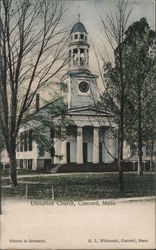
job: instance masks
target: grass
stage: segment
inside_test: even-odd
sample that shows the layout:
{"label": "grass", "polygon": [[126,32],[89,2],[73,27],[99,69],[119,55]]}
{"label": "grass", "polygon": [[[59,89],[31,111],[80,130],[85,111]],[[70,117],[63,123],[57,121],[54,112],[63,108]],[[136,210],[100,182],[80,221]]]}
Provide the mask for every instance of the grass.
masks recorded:
{"label": "grass", "polygon": [[[131,197],[152,196],[156,194],[156,177],[155,173],[144,173],[144,175],[140,177],[135,173],[129,173],[124,173],[125,191],[124,193],[120,193],[119,190],[118,173],[76,173],[57,176],[47,176],[31,177],[20,178],[18,186],[14,189],[8,188],[9,187],[2,188],[2,197],[14,197],[18,198],[25,197],[26,183],[28,183],[28,198],[33,199],[51,199],[52,193],[52,184],[54,188],[55,200],[82,200],[101,199],[112,198]],[[9,185],[8,180],[4,179],[6,180],[2,180],[2,185]]]}
{"label": "grass", "polygon": [[[43,170],[44,171],[39,170],[41,171],[37,170],[39,171],[33,170],[21,169],[17,169],[18,176],[19,175],[25,175],[40,174],[48,173],[50,172]],[[0,173],[2,177],[9,177],[9,169],[2,169],[1,171],[0,169]]]}

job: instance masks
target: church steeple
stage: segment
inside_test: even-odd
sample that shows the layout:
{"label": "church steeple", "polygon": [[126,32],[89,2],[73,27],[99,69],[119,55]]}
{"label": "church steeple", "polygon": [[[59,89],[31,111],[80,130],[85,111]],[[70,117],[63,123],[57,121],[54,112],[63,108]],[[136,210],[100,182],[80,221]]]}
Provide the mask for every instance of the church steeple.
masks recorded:
{"label": "church steeple", "polygon": [[80,13],[78,11],[78,22],[80,22]]}
{"label": "church steeple", "polygon": [[88,34],[85,27],[80,21],[80,15],[78,12],[78,22],[73,26],[70,34],[69,51],[70,62],[69,63],[70,71],[77,70],[88,70],[89,66],[89,50],[90,46],[88,43]]}
{"label": "church steeple", "polygon": [[[98,76],[93,74],[89,68],[89,50],[90,46],[88,42],[88,34],[85,27],[79,19],[78,22],[74,24],[71,30],[70,36],[70,40],[68,45],[69,51],[69,58],[70,56],[69,64],[69,68],[65,76],[64,83],[65,84],[64,95],[66,99],[68,106],[69,109],[94,105],[97,98],[97,93],[98,88],[97,87],[97,83],[96,78],[97,80]],[[78,15],[78,20],[80,17],[80,15]]]}

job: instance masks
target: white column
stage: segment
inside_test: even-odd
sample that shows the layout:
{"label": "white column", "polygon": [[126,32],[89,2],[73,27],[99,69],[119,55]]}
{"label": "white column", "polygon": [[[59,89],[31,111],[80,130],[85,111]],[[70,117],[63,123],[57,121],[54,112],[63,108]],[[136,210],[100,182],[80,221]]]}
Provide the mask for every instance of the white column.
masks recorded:
{"label": "white column", "polygon": [[61,142],[61,148],[62,146],[61,151],[63,152],[61,152],[63,157],[62,162],[64,164],[68,163],[67,162],[67,154],[66,145],[66,141],[65,140]]}
{"label": "white column", "polygon": [[33,164],[32,168],[33,170],[37,170],[38,166],[38,159],[36,158],[33,159],[33,163],[32,166]]}
{"label": "white column", "polygon": [[99,163],[99,128],[98,127],[94,127],[93,136],[93,163]]}
{"label": "white column", "polygon": [[87,50],[87,66],[89,66],[89,50]]}
{"label": "white column", "polygon": [[25,159],[23,161],[23,167],[24,169],[28,169],[28,161],[29,160]]}
{"label": "white column", "polygon": [[80,66],[80,49],[78,47],[78,66]]}
{"label": "white column", "polygon": [[87,66],[87,50],[85,48],[84,53],[84,65]]}
{"label": "white column", "polygon": [[78,164],[82,164],[83,162],[83,128],[81,127],[77,127],[77,162]]}
{"label": "white column", "polygon": [[70,51],[72,51],[71,54],[72,58],[71,56],[71,67],[73,67],[74,63],[74,56],[73,49]]}
{"label": "white column", "polygon": [[33,151],[34,155],[33,164],[32,163],[33,167],[32,165],[33,170],[37,170],[38,166],[38,155],[39,155],[37,143],[35,142],[33,142]]}

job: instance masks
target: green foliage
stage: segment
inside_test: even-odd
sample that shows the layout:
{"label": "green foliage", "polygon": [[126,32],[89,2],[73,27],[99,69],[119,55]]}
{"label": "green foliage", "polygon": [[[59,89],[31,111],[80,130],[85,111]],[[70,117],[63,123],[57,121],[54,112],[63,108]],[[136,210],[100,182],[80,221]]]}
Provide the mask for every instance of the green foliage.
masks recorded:
{"label": "green foliage", "polygon": [[77,135],[77,127],[71,124],[70,123],[67,127],[66,132],[68,136],[72,136],[76,137]]}
{"label": "green foliage", "polygon": [[59,85],[60,89],[64,92],[67,92],[67,84],[66,84],[63,82],[59,83]]}
{"label": "green foliage", "polygon": [[147,141],[155,134],[153,134],[155,123],[154,121],[156,104],[155,99],[155,88],[154,84],[156,76],[155,73],[156,68],[154,58],[154,43],[156,35],[154,31],[151,30],[145,18],[143,18],[138,21],[132,24],[125,33],[125,38],[121,47],[117,47],[114,52],[115,62],[113,66],[110,62],[104,65],[104,76],[106,83],[106,87],[105,91],[101,97],[101,102],[103,106],[107,111],[112,112],[115,116],[116,123],[119,125],[119,121],[121,106],[120,107],[121,102],[120,65],[120,58],[119,51],[122,46],[122,62],[123,68],[124,90],[124,139],[128,141],[131,144],[137,142],[138,134],[138,127],[139,105],[138,106],[139,94],[141,101],[141,117],[142,137],[143,141]]}
{"label": "green foliage", "polygon": [[[68,118],[66,116],[67,108],[62,98],[58,98],[58,96],[54,97],[53,101],[49,103],[46,103],[42,108],[41,106],[40,110],[30,115],[27,119],[27,125],[32,127],[33,129],[32,135],[32,139],[37,143],[39,151],[43,151],[50,152],[53,157],[55,153],[55,151],[53,146],[54,144],[54,135],[56,139],[61,139],[65,138],[66,134],[66,127],[69,122]],[[52,132],[53,130],[53,134],[52,136]]]}
{"label": "green foliage", "polygon": [[[138,133],[137,128],[138,122],[138,118],[140,115],[141,122],[141,126],[142,140],[145,141],[149,139],[153,135],[149,133],[149,122],[151,126],[153,126],[154,108],[153,110],[155,99],[153,94],[154,92],[155,70],[155,62],[152,53],[153,47],[154,49],[155,32],[151,30],[145,18],[142,18],[140,21],[136,22],[131,26],[127,29],[124,45],[126,52],[124,57],[125,61],[125,76],[127,83],[126,103],[125,116],[126,135],[129,140],[133,142],[137,141]],[[140,99],[141,110],[139,110],[139,97]]]}

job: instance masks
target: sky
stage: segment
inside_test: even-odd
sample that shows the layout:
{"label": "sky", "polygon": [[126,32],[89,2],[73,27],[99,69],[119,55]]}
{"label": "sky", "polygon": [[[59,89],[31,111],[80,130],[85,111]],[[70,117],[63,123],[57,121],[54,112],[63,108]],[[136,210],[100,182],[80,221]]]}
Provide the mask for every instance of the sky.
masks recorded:
{"label": "sky", "polygon": [[[106,21],[107,14],[108,16],[111,12],[113,16],[116,11],[117,0],[73,0],[68,1],[64,1],[67,8],[67,14],[66,21],[71,27],[77,22],[78,18],[78,13],[80,13],[80,21],[85,25],[88,35],[91,47],[90,52],[90,63],[93,68],[98,74],[97,69],[95,61],[95,57],[93,49],[93,43],[97,53],[99,57],[101,56],[108,57],[105,50],[105,46],[106,46],[108,53],[111,54],[111,50],[109,46],[108,42],[105,36],[103,27],[101,22],[101,18]],[[134,21],[138,20],[142,17],[146,17],[149,24],[152,29],[154,29],[155,14],[154,13],[155,9],[154,8],[154,0],[138,0],[136,1],[132,0],[128,0],[128,7],[132,9],[132,13],[129,20],[129,24],[133,23]]]}
{"label": "sky", "polygon": [[[66,10],[62,25],[67,27],[68,30],[71,30],[73,26],[78,20],[78,12],[80,15],[80,20],[84,25],[88,33],[88,40],[90,44],[89,62],[90,66],[90,70],[95,74],[100,75],[99,66],[98,67],[97,56],[98,58],[101,70],[103,66],[102,57],[107,61],[108,59],[113,60],[113,52],[107,39],[105,35],[103,26],[101,21],[101,17],[105,21],[109,14],[115,15],[116,11],[116,5],[119,0],[62,0],[64,6]],[[127,26],[127,29],[129,25],[143,17],[146,17],[149,24],[152,29],[155,29],[155,0],[128,0],[128,8],[133,9]],[[98,82],[99,88],[103,90],[103,84],[101,79],[99,76]]]}

